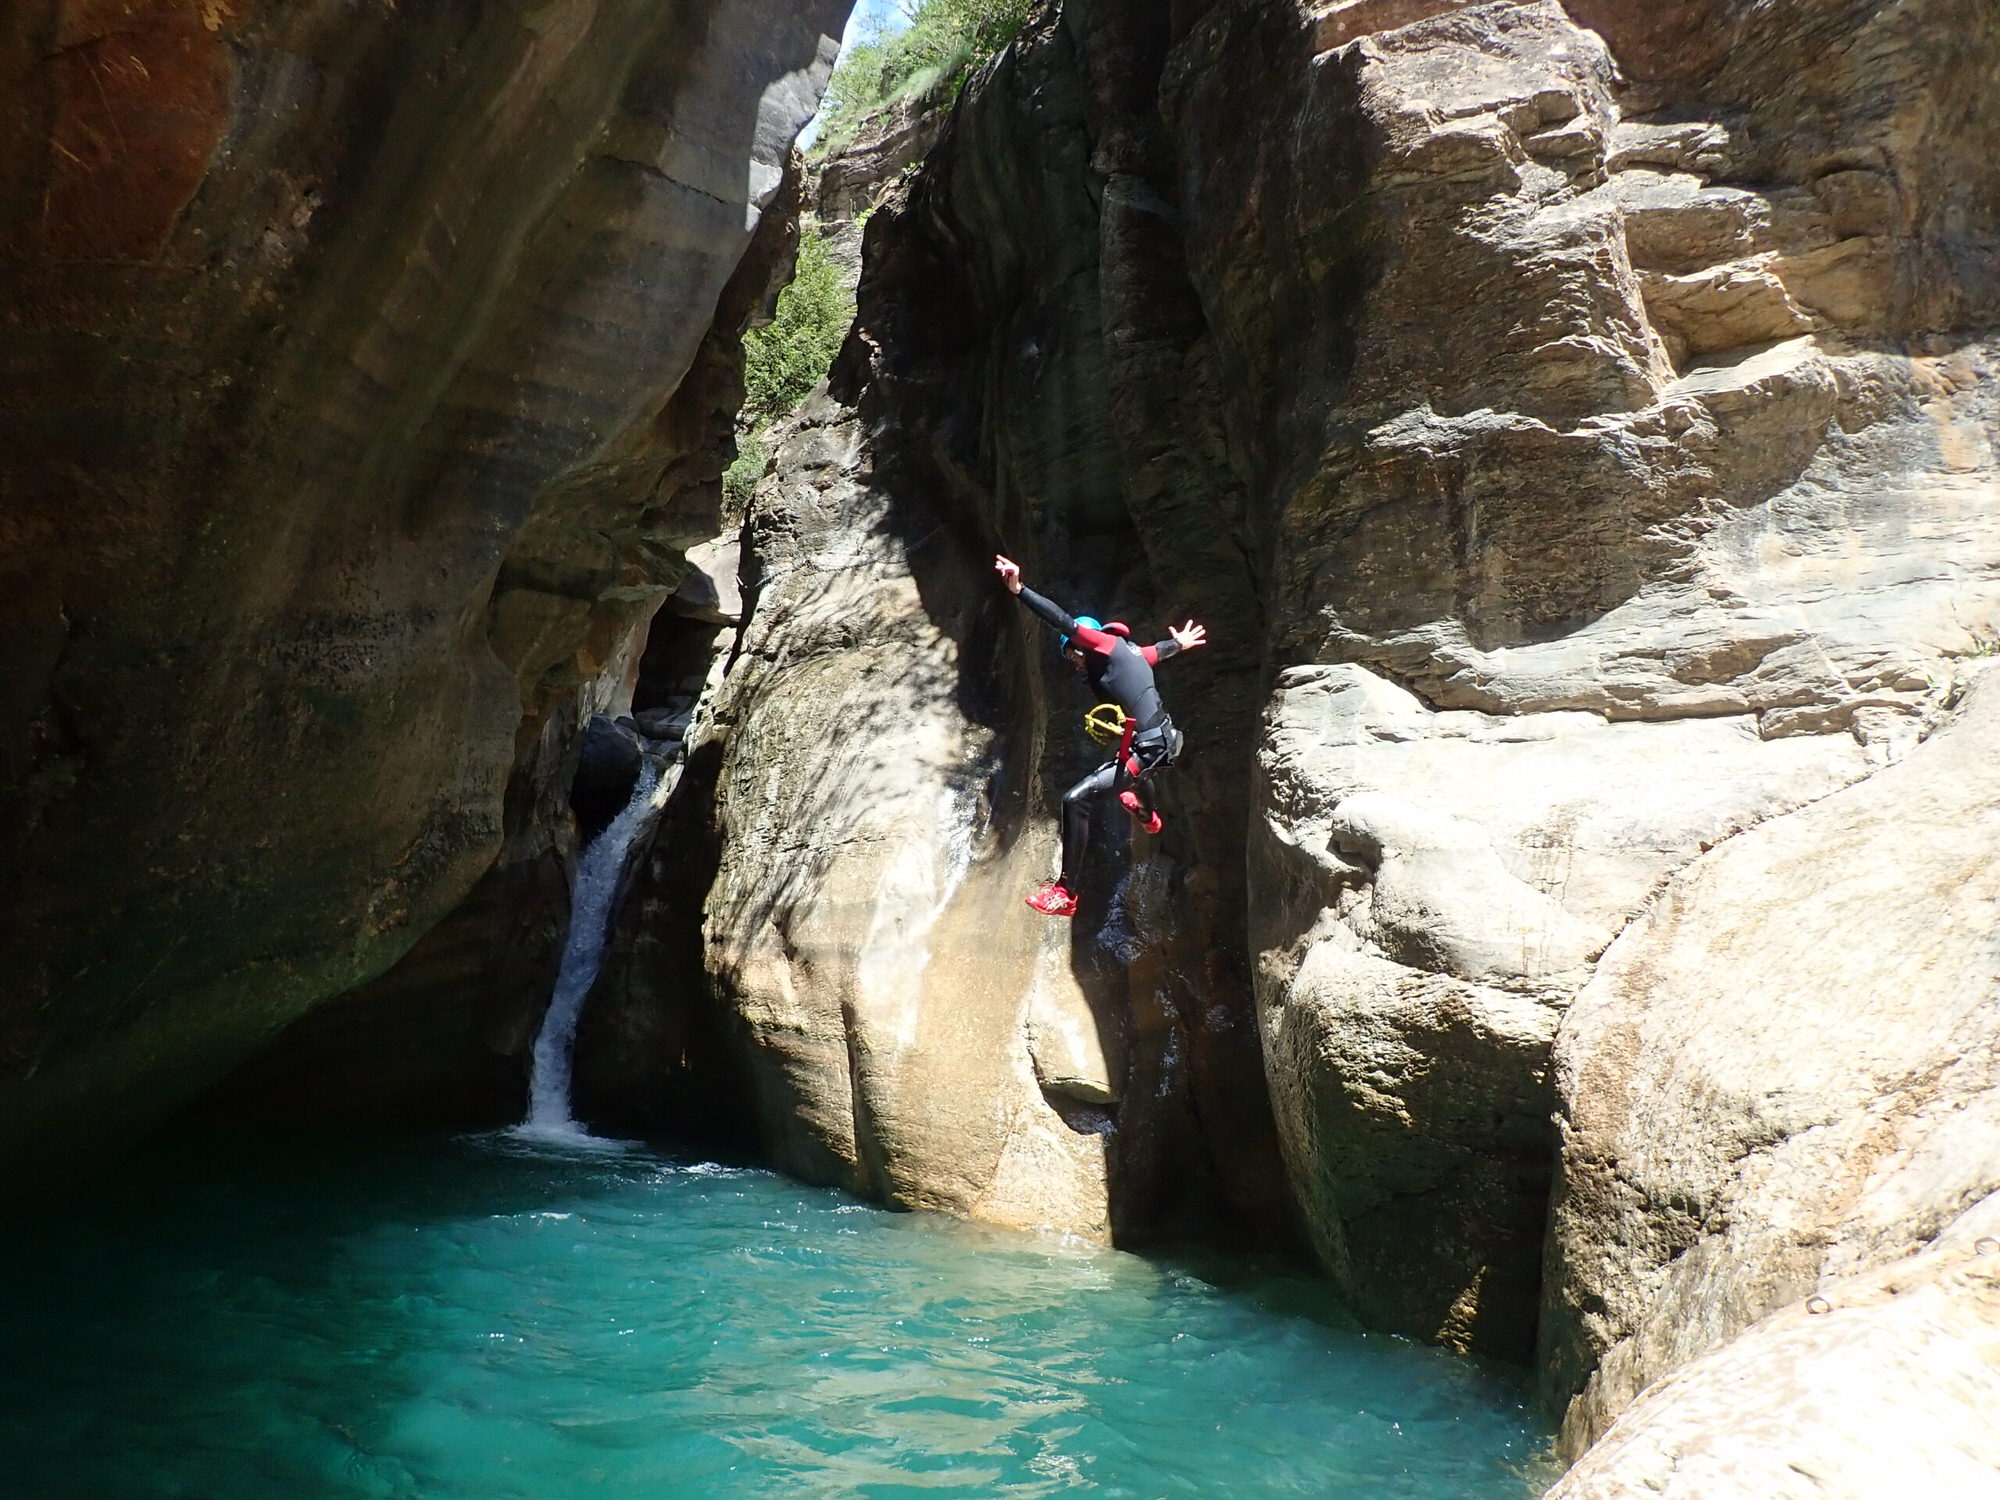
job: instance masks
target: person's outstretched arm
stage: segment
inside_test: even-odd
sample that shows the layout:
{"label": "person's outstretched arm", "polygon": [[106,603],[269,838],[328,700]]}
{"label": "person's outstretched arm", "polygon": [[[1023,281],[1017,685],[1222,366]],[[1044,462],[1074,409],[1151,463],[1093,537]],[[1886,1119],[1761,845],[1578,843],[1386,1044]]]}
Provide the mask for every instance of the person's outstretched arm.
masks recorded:
{"label": "person's outstretched arm", "polygon": [[1169,640],[1162,641],[1144,649],[1149,662],[1154,664],[1171,656],[1195,649],[1206,643],[1206,629],[1190,619],[1184,627],[1169,627]]}
{"label": "person's outstretched arm", "polygon": [[1036,615],[1063,635],[1074,637],[1079,634],[1079,627],[1074,619],[1053,602],[1025,587],[1021,580],[1019,566],[1004,555],[996,556],[995,567],[1007,587]]}

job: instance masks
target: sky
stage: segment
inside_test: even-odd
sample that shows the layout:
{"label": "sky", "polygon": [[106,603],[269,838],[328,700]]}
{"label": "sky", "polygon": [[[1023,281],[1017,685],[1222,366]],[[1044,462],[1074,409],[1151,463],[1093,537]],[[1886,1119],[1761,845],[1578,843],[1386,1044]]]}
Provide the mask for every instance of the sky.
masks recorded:
{"label": "sky", "polygon": [[[860,40],[866,38],[878,26],[891,32],[905,29],[908,22],[893,0],[858,0],[847,26],[841,43],[843,52]],[[818,135],[819,122],[816,116],[800,133],[797,143],[801,150],[809,148]]]}
{"label": "sky", "polygon": [[841,43],[844,49],[868,34],[871,26],[880,25],[890,30],[901,30],[908,24],[893,0],[858,0]]}

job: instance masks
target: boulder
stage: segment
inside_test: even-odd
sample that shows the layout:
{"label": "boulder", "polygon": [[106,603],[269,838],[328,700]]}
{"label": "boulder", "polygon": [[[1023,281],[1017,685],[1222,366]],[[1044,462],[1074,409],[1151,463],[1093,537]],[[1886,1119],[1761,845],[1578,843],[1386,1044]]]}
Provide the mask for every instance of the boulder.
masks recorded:
{"label": "boulder", "polygon": [[570,790],[570,801],[578,820],[580,842],[586,843],[609,824],[628,802],[642,770],[648,741],[629,720],[613,720],[601,714],[591,716],[580,745],[578,768]]}
{"label": "boulder", "polygon": [[1971,1496],[1989,1493],[2000,1470],[2000,1430],[1991,1419],[2000,1389],[2000,1200],[1988,1199],[1956,1220],[1931,1248],[1865,1273],[1829,1279],[1816,1294],[1782,1307],[1647,1390],[1551,1491],[1546,1500],[1820,1500],[1901,1494]]}
{"label": "boulder", "polygon": [[1564,1441],[1578,1452],[1642,1391],[1782,1307],[1921,1250],[1970,1207],[2000,1189],[2000,959],[1992,940],[2000,874],[2000,680],[1983,673],[1951,717],[1895,766],[1727,841],[1679,871],[1609,949],[1563,1021],[1556,1052],[1563,1144],[1544,1325],[1545,1367],[1554,1397],[1579,1387]]}
{"label": "boulder", "polygon": [[665,606],[676,614],[716,624],[740,624],[744,610],[742,591],[738,575],[740,566],[740,542],[733,533],[690,548],[686,554],[687,572]]}

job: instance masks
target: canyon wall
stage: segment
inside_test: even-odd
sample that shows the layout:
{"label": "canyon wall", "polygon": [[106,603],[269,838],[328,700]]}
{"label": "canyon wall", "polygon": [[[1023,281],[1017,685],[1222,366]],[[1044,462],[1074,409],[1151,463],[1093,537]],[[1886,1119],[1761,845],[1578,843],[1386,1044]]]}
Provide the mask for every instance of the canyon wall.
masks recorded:
{"label": "canyon wall", "polygon": [[[1140,1238],[1194,1209],[1272,1228],[1272,1128],[1300,1223],[1323,1264],[1371,1319],[1458,1347],[1538,1362],[1573,1456],[1653,1387],[1607,1442],[1671,1467],[1705,1443],[1719,1465],[1672,1494],[1778,1493],[1756,1485],[1804,1454],[1820,1419],[1716,1430],[1751,1348],[1780,1348],[1802,1412],[1840,1358],[1939,1328],[1973,1352],[1992,1311],[1967,1226],[2000,1177],[1986,1147],[1996,995],[1984,663],[2000,641],[2000,506],[1995,506],[1996,126],[2000,20],[1970,3],[1800,5],[1070,0],[968,88],[937,147],[870,220],[859,322],[828,391],[781,433],[744,531],[753,612],[716,697],[703,935],[680,915],[678,974],[705,974],[703,1034],[752,1091],[744,1127],[790,1169],[902,1202]],[[1011,904],[1048,870],[1057,795],[1094,757],[1073,726],[1083,697],[987,569],[999,549],[1063,603],[1140,626],[1201,617],[1216,645],[1161,674],[1193,749],[1166,781],[1163,838],[1102,824],[1080,917],[1054,930]],[[1969,1432],[1986,1390],[1971,1352],[1961,1380],[1902,1356],[1839,1420],[1883,1426],[1929,1398],[1937,1433]],[[1639,1470],[1584,1466],[1566,1494],[1613,1494]],[[659,986],[625,984],[625,1004],[672,1006]],[[1253,1018],[1273,1119],[1247,1062]]]}
{"label": "canyon wall", "polygon": [[681,548],[710,535],[736,394],[724,351],[704,341],[831,67],[845,2],[556,0],[521,6],[32,1],[0,19],[0,230],[9,288],[0,324],[7,373],[3,614],[14,652],[0,709],[6,990],[0,1001],[0,1159],[6,1187],[51,1177],[156,1121],[313,1005],[383,973],[465,896],[501,854],[505,789],[532,800],[559,776],[578,684],[597,677],[678,574]]}
{"label": "canyon wall", "polygon": [[[1538,1367],[1582,1496],[1865,1493],[1886,1451],[1942,1494],[1989,1473],[1996,1309],[1996,688],[1984,675],[1999,646],[2000,16],[1978,0],[1067,0],[968,84],[933,146],[868,217],[858,321],[828,386],[778,429],[739,539],[745,605],[641,629],[710,533],[739,385],[735,342],[787,260],[790,138],[817,98],[845,6],[556,0],[520,9],[42,3],[0,21],[0,111],[29,150],[0,157],[8,270],[5,557],[8,988],[0,1007],[0,1158],[16,1187],[147,1125],[332,994],[237,1090],[256,1107],[481,1118],[513,1083],[559,912],[578,724],[652,675],[687,724],[686,764],[578,1039],[578,1105],[609,1127],[691,1133],[889,1202],[1140,1243],[1190,1233],[1305,1244],[1372,1322]],[[1192,616],[1212,641],[1160,673],[1190,750],[1164,778],[1162,835],[1102,809],[1077,919],[1050,922],[1019,899],[1051,870],[1060,792],[1101,757],[1077,724],[1088,696],[990,570],[1000,550],[1063,604],[1155,634]]]}

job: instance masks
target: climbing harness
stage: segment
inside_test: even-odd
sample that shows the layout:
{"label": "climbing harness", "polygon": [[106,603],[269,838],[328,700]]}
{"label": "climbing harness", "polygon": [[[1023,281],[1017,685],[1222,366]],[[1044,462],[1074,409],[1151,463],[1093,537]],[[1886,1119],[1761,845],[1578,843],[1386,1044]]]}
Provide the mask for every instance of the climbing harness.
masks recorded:
{"label": "climbing harness", "polygon": [[1101,744],[1110,744],[1122,738],[1127,732],[1127,725],[1134,722],[1122,706],[1114,703],[1100,703],[1089,710],[1084,717],[1084,727],[1090,738]]}

